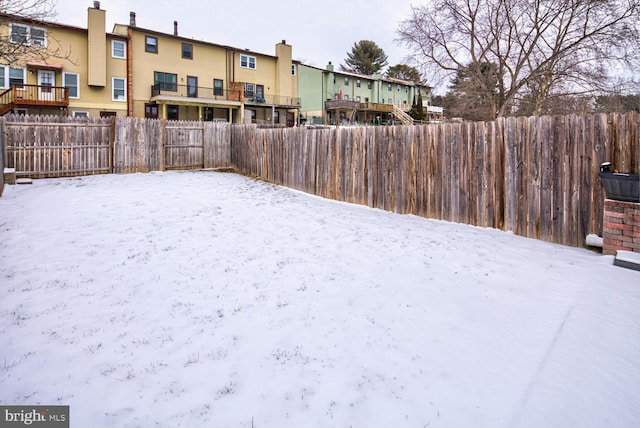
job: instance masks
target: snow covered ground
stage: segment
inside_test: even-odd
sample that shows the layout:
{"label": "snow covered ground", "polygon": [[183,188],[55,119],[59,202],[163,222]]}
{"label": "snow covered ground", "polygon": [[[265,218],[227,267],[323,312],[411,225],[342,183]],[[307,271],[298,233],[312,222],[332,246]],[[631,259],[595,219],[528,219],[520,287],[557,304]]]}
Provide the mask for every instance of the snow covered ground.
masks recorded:
{"label": "snow covered ground", "polygon": [[0,404],[70,404],[72,427],[426,427],[640,427],[640,273],[612,266],[613,257],[523,238],[505,232],[400,215],[323,199],[232,174],[207,171],[98,176],[34,181],[33,186],[7,186],[0,202]]}

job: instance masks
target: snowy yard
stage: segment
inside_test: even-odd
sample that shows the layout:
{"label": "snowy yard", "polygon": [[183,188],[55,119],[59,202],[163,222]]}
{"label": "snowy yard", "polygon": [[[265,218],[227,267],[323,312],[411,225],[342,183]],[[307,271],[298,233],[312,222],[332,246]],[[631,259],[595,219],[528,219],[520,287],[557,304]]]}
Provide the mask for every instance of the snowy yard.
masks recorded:
{"label": "snowy yard", "polygon": [[613,257],[523,238],[500,231],[400,215],[323,199],[232,174],[212,172],[171,172],[33,181],[33,186],[7,186],[0,202],[0,404],[70,404],[72,427],[338,427],[342,428],[403,427],[640,427],[640,273],[612,266]]}

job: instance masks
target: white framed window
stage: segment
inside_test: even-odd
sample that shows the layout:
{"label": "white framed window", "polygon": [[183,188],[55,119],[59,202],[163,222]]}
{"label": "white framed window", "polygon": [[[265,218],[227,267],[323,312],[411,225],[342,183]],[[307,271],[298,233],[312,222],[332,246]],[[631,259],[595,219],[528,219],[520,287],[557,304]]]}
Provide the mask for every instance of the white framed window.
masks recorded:
{"label": "white framed window", "polygon": [[349,86],[349,77],[345,77],[344,80],[344,84],[345,86]]}
{"label": "white framed window", "polygon": [[401,90],[401,85],[397,85],[397,91],[400,92]]}
{"label": "white framed window", "polygon": [[25,116],[28,115],[28,109],[26,108],[20,108],[16,109],[16,115],[21,115]]}
{"label": "white framed window", "polygon": [[360,96],[356,96],[356,101],[359,102],[361,101],[361,97]]}
{"label": "white framed window", "polygon": [[20,85],[25,84],[26,80],[26,69],[18,67],[9,67],[8,76],[8,86],[10,87],[14,84]]}
{"label": "white framed window", "polygon": [[112,101],[126,101],[126,78],[112,77]]}
{"label": "white framed window", "polygon": [[390,83],[388,83],[388,91],[392,91],[393,90],[392,88],[392,84]]}
{"label": "white framed window", "polygon": [[361,86],[361,81],[362,80],[358,79],[356,81],[356,87],[360,88]]}
{"label": "white framed window", "polygon": [[124,41],[116,40],[112,40],[112,58],[126,59],[126,44]]}
{"label": "white framed window", "polygon": [[31,27],[31,35],[30,39],[31,45],[46,48],[47,46],[47,30],[43,28]]}
{"label": "white framed window", "polygon": [[7,88],[7,79],[6,75],[8,68],[8,67],[4,65],[0,65],[0,88],[5,89],[3,88]]}
{"label": "white framed window", "polygon": [[257,66],[256,61],[256,57],[242,54],[240,56],[240,65],[242,68],[246,68],[250,69],[255,70]]}
{"label": "white framed window", "polygon": [[349,100],[349,95],[344,94],[346,95],[344,95],[344,100],[347,101]]}
{"label": "white framed window", "polygon": [[73,73],[63,72],[62,74],[63,82],[63,86],[68,88],[69,98],[75,99],[79,99],[80,97],[79,74]]}
{"label": "white framed window", "polygon": [[87,111],[73,111],[73,117],[78,118],[88,118],[89,116],[89,112]]}
{"label": "white framed window", "polygon": [[388,99],[388,104],[393,104],[393,102],[391,98]]}
{"label": "white framed window", "polygon": [[12,23],[10,26],[10,41],[13,43],[17,43],[32,46],[36,46],[46,48],[47,46],[47,29],[39,27],[28,26],[28,25]]}

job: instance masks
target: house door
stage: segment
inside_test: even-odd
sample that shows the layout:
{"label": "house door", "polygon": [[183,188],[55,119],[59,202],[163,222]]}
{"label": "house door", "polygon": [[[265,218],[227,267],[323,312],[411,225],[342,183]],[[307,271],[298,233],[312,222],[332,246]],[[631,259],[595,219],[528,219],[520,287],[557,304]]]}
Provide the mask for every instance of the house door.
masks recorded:
{"label": "house door", "polygon": [[38,70],[38,99],[41,101],[55,101],[55,93],[52,88],[54,85],[55,75],[53,71],[47,70]]}

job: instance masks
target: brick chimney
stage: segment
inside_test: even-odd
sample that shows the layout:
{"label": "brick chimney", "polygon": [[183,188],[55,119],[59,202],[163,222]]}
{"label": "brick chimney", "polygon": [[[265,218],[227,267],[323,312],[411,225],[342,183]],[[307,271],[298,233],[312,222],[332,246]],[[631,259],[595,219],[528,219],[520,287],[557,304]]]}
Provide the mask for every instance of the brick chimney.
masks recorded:
{"label": "brick chimney", "polygon": [[176,21],[174,21],[174,36],[178,37],[178,22]]}

